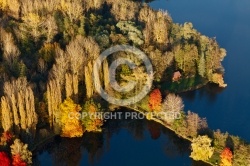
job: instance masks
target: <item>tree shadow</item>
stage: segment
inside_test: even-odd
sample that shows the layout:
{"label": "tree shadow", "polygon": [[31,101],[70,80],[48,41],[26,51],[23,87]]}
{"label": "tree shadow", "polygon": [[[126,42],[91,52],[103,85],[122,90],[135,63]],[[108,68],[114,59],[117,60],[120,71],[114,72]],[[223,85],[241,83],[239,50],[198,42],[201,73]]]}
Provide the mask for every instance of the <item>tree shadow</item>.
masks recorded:
{"label": "tree shadow", "polygon": [[231,148],[230,149],[233,153],[234,151],[234,145],[235,147],[234,142],[231,136],[228,135],[228,136],[225,142],[225,147]]}

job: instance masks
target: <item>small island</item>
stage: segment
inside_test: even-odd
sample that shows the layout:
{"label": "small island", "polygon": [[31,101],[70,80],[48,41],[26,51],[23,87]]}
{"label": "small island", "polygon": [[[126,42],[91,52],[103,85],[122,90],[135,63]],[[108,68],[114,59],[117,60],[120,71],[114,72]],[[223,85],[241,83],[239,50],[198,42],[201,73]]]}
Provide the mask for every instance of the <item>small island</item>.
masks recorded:
{"label": "small island", "polygon": [[[120,1],[114,0],[41,0],[26,0],[18,1],[0,0],[0,93],[1,99],[0,103],[1,130],[2,134],[0,145],[0,165],[32,165],[32,153],[55,137],[80,138],[85,134],[102,132],[102,128],[108,119],[98,116],[92,119],[91,114],[114,113],[121,108],[126,108],[142,114],[149,120],[155,121],[174,132],[183,139],[190,141],[192,150],[190,157],[195,160],[199,160],[214,165],[229,166],[227,165],[246,166],[250,164],[249,152],[250,146],[241,138],[209,129],[206,119],[199,117],[197,113],[189,111],[185,112],[182,100],[178,93],[198,89],[212,82],[223,89],[227,86],[223,81],[224,69],[221,63],[226,55],[226,50],[220,47],[215,38],[210,38],[197,31],[189,21],[182,25],[175,23],[166,11],[156,11],[152,9],[144,2],[129,0]],[[153,69],[153,78],[149,93],[138,102],[130,105],[117,105],[104,100],[100,95],[96,87],[94,78],[96,60],[108,49],[117,46],[130,46],[138,49],[144,53],[150,61]],[[117,51],[103,60],[98,71],[99,80],[102,87],[113,98],[123,100],[139,94],[148,83],[148,73],[143,60],[135,56],[133,52]],[[130,81],[138,82],[131,91],[117,91],[112,85],[112,80],[116,80],[117,84],[122,87],[128,85]],[[119,64],[118,59],[127,59],[125,64]],[[179,115],[175,118],[164,117],[167,115]],[[117,65],[115,70],[111,70],[114,61]],[[132,68],[130,64],[130,60],[137,66]]]}

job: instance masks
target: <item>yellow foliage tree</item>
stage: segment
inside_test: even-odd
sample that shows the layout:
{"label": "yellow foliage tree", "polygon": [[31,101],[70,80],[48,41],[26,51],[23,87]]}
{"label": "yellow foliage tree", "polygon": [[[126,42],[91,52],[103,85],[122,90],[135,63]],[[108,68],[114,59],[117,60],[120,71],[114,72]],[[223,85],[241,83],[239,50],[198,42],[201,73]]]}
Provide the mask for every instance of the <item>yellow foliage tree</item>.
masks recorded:
{"label": "yellow foliage tree", "polygon": [[12,157],[13,156],[15,156],[19,155],[22,160],[23,161],[29,165],[33,164],[32,163],[32,154],[28,149],[28,144],[26,144],[22,143],[20,139],[15,139],[13,144],[10,146],[11,150]]}
{"label": "yellow foliage tree", "polygon": [[205,135],[206,136],[198,136],[198,137],[193,139],[192,142],[191,146],[192,150],[190,157],[194,159],[195,160],[205,160],[205,161],[209,159],[213,155],[214,149],[215,148],[211,147],[211,143],[212,141],[209,137]]}
{"label": "yellow foliage tree", "polygon": [[69,98],[68,98],[60,105],[61,117],[61,121],[62,127],[61,136],[64,137],[81,137],[83,134],[83,129],[81,124],[78,118],[77,117],[78,114],[81,109],[81,107],[73,102],[74,101]]}
{"label": "yellow foliage tree", "polygon": [[214,73],[212,76],[212,82],[213,82],[219,85],[219,87],[222,87],[223,88],[227,86],[228,85],[224,83],[223,75],[222,74]]}

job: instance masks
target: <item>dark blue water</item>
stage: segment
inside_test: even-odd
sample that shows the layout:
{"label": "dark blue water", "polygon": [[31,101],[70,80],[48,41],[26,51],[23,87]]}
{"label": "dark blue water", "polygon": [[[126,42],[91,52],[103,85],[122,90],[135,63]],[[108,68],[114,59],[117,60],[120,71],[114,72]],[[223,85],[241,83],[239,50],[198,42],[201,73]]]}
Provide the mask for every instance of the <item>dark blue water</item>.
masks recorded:
{"label": "dark blue water", "polygon": [[[206,117],[210,128],[215,129],[220,129],[225,132],[226,130],[231,134],[240,136],[250,142],[250,135],[249,131],[250,125],[250,80],[249,76],[250,62],[250,1],[248,0],[182,0],[160,0],[155,1],[150,4],[154,9],[163,9],[168,11],[172,17],[174,22],[182,23],[187,22],[192,22],[195,28],[203,34],[211,37],[215,37],[221,46],[227,50],[227,56],[223,62],[226,71],[225,76],[225,80],[228,85],[226,89],[222,90],[209,86],[193,92],[182,94],[185,102],[185,110],[189,109],[203,117]],[[137,123],[132,122],[125,125],[115,124],[116,129],[106,128],[101,136],[84,136],[85,142],[77,140],[71,144],[68,140],[63,140],[59,143],[54,143],[51,149],[45,150],[38,157],[39,165],[62,165],[68,163],[72,160],[71,164],[65,165],[86,165],[109,166],[153,166],[173,165],[178,166],[191,166],[193,161],[188,157],[190,153],[187,144],[179,139],[170,132],[156,125],[149,127],[149,122]],[[72,148],[75,152],[71,158],[69,153]]]}
{"label": "dark blue water", "polygon": [[216,94],[216,91],[206,88],[195,92],[189,93],[185,99],[185,109],[189,109],[203,117],[207,118],[210,128],[214,129],[220,129],[225,132],[226,130],[231,134],[239,136],[250,142],[250,135],[249,131],[250,125],[250,63],[250,0],[244,0],[239,1],[231,0],[169,0],[170,1],[163,0],[159,1],[151,2],[151,6],[156,9],[160,8],[168,11],[172,17],[174,22],[183,23],[188,21],[193,23],[194,27],[203,34],[210,37],[215,37],[221,47],[225,48],[227,51],[227,56],[223,62],[226,71],[225,76],[225,80],[228,85],[226,89],[221,92]]}

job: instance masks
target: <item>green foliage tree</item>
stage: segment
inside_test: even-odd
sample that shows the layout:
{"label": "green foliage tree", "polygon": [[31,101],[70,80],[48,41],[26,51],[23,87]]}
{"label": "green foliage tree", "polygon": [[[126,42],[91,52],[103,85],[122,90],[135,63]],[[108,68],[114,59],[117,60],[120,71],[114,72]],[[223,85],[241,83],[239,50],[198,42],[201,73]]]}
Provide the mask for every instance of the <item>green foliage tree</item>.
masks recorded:
{"label": "green foliage tree", "polygon": [[233,166],[242,166],[245,165],[243,166],[247,165],[246,166],[250,164],[250,159],[249,155],[250,151],[249,150],[249,146],[248,146],[244,144],[241,144],[237,146],[236,147],[234,150]]}
{"label": "green foliage tree", "polygon": [[200,57],[198,65],[198,72],[201,77],[205,77],[206,71],[206,66],[205,62],[206,64],[204,55],[203,53]]}
{"label": "green foliage tree", "polygon": [[91,131],[95,132],[102,131],[101,127],[103,124],[103,117],[101,113],[101,108],[100,104],[96,104],[93,100],[89,100],[84,104],[83,111],[84,118],[82,118],[82,123],[84,126],[86,131],[91,132]]}
{"label": "green foliage tree", "polygon": [[192,44],[193,45],[187,44],[186,44],[182,47],[179,45],[174,48],[174,50],[175,60],[177,64],[177,68],[178,68],[184,71],[185,74],[188,75],[194,76],[196,73],[196,65],[198,58],[198,50],[196,46]]}
{"label": "green foliage tree", "polygon": [[121,30],[124,35],[127,35],[129,40],[133,41],[134,44],[138,45],[142,45],[144,43],[142,33],[138,28],[139,27],[136,27],[135,23],[130,21],[121,21],[117,23],[116,26]]}

